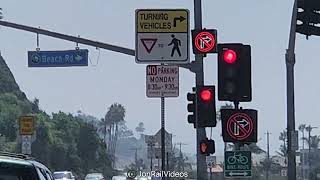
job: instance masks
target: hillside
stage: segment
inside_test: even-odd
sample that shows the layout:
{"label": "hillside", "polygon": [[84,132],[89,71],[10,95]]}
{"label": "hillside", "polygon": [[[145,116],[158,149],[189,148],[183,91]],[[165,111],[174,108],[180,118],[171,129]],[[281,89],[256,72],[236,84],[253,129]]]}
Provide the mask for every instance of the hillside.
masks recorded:
{"label": "hillside", "polygon": [[17,96],[19,100],[27,100],[25,93],[22,92],[19,87],[15,80],[15,79],[9,68],[6,63],[3,57],[0,54],[0,94],[8,93],[12,93],[16,95]]}

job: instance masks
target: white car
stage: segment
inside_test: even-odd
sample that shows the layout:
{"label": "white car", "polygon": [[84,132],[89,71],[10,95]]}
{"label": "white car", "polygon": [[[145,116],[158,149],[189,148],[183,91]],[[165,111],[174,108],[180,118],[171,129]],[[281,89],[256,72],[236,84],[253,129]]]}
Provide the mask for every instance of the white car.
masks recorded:
{"label": "white car", "polygon": [[114,176],[113,175],[112,180],[127,180],[126,176]]}
{"label": "white car", "polygon": [[91,174],[87,174],[85,178],[85,180],[105,180],[104,176],[100,173],[89,173]]}
{"label": "white car", "polygon": [[73,172],[67,171],[57,171],[53,173],[54,180],[75,180],[75,178],[72,173]]}

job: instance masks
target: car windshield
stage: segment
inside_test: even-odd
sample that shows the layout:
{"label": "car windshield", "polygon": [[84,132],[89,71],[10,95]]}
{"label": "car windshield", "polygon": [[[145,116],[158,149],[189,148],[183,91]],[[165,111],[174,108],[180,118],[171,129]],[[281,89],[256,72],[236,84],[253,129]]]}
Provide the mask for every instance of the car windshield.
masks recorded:
{"label": "car windshield", "polygon": [[86,176],[86,180],[92,180],[101,178],[103,176],[100,174],[89,174]]}
{"label": "car windshield", "polygon": [[66,173],[62,172],[60,173],[54,173],[53,176],[55,179],[70,178],[71,178],[71,174],[70,173]]}
{"label": "car windshield", "polygon": [[24,165],[20,165],[8,163],[0,163],[0,180],[38,180],[38,178],[33,166]]}

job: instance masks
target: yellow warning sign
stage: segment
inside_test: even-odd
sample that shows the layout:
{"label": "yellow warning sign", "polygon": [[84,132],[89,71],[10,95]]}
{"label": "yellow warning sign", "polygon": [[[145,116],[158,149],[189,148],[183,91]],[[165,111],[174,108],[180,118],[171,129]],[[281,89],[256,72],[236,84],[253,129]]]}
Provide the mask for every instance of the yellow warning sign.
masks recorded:
{"label": "yellow warning sign", "polygon": [[136,17],[137,33],[149,32],[158,33],[173,33],[171,32],[180,33],[187,33],[188,31],[189,16],[189,12],[187,9],[183,9],[161,10],[157,10],[150,9],[146,10],[137,10],[136,13]]}
{"label": "yellow warning sign", "polygon": [[19,121],[20,131],[20,135],[32,135],[34,131],[34,117],[32,116],[23,116],[19,118],[21,119]]}

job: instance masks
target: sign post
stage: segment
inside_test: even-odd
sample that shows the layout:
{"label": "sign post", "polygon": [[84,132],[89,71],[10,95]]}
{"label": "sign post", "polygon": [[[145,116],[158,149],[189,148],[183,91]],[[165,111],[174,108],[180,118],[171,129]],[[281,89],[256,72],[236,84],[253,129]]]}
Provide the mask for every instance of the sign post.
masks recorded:
{"label": "sign post", "polygon": [[249,151],[226,151],[225,154],[224,167],[225,165],[224,173],[226,178],[235,177],[243,177],[245,178],[250,177],[252,176],[251,161],[251,152]]}
{"label": "sign post", "polygon": [[187,63],[189,62],[189,11],[186,9],[137,9],[136,12],[136,61],[138,63]]}

